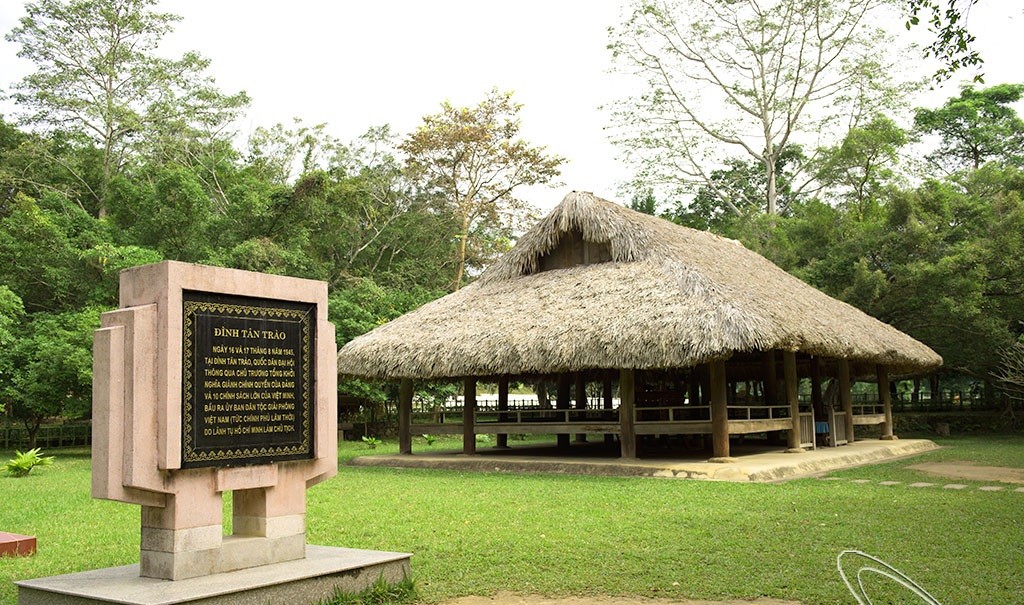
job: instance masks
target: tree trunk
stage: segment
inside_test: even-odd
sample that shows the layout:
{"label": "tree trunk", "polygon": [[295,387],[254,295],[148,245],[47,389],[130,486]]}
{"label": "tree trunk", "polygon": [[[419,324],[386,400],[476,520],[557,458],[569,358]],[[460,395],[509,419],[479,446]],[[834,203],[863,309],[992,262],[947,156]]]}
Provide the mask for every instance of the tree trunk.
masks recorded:
{"label": "tree trunk", "polygon": [[462,227],[460,235],[459,252],[455,278],[454,281],[452,291],[458,291],[461,287],[461,282],[463,278],[466,259],[467,242],[469,234],[469,216],[463,216]]}

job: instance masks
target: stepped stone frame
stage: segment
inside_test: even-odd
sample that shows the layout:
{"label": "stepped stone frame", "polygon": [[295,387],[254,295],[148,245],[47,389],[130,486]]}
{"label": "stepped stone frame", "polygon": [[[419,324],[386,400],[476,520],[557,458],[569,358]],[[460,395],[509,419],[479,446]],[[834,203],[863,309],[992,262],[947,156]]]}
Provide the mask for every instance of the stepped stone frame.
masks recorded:
{"label": "stepped stone frame", "polygon": [[[784,432],[790,453],[816,447],[816,437],[835,446],[853,441],[855,425],[881,424],[883,439],[894,439],[889,376],[923,374],[941,366],[941,356],[913,338],[813,288],[737,242],[628,209],[585,192],[572,192],[475,282],[351,341],[337,355],[341,375],[399,382],[400,452],[411,455],[413,433],[463,433],[463,453],[475,454],[477,433],[497,434],[499,446],[506,446],[508,433],[557,434],[559,448],[570,448],[570,434],[604,433],[606,441],[618,438],[623,459],[636,458],[638,435],[711,436],[712,461],[730,462],[730,436],[765,432],[780,439]],[[414,425],[412,401],[416,379],[462,382],[465,402],[460,425],[434,420]],[[539,380],[558,385],[554,409],[510,410],[508,392],[510,380]],[[855,407],[850,390],[857,379],[877,383],[877,405]],[[497,410],[477,410],[477,381],[498,384]],[[810,379],[811,405],[802,405],[797,396],[800,379]],[[597,405],[587,399],[587,384],[601,385]],[[620,405],[612,406],[616,387]]]}
{"label": "stepped stone frame", "polygon": [[[120,277],[120,309],[103,314],[94,338],[94,405],[92,497],[141,505],[140,576],[178,580],[301,559],[306,556],[306,489],[337,474],[337,384],[335,331],[327,319],[327,287],[323,282],[175,262],[165,262],[125,270]],[[222,534],[223,493],[233,493],[232,535]]]}

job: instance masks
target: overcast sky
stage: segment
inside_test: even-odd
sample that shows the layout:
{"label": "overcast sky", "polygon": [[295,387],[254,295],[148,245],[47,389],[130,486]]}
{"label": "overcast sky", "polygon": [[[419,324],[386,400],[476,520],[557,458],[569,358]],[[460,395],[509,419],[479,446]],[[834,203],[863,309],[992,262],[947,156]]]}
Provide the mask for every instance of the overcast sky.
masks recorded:
{"label": "overcast sky", "polygon": [[[164,0],[161,8],[184,17],[164,45],[164,52],[175,57],[185,50],[196,50],[213,61],[210,72],[225,92],[247,91],[253,102],[246,118],[237,127],[243,135],[256,128],[301,117],[306,124],[326,122],[330,133],[348,142],[374,125],[391,124],[396,133],[410,133],[424,115],[437,112],[443,99],[462,106],[477,104],[492,87],[515,92],[514,98],[525,106],[521,114],[524,138],[570,160],[563,171],[563,186],[528,190],[523,196],[542,208],[551,208],[571,189],[587,190],[625,203],[616,189],[631,173],[617,158],[617,150],[605,139],[609,113],[599,108],[624,94],[630,83],[610,72],[607,27],[621,22],[622,0],[370,0],[301,0],[258,2],[251,0]],[[1024,7],[1019,0],[980,0],[968,20],[986,62],[986,83],[1024,82],[1022,31],[1024,27]],[[15,57],[16,45],[0,42],[0,87],[6,89],[31,68]],[[0,30],[7,33],[23,13],[22,0],[0,0]],[[934,107],[957,93],[957,81],[918,102]]]}

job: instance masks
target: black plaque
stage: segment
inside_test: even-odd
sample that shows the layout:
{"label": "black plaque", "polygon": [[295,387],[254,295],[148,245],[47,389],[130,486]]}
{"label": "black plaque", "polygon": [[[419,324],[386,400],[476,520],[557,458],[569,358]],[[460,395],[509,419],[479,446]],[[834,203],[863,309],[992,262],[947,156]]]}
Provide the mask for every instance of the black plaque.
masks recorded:
{"label": "black plaque", "polygon": [[316,304],[186,291],[183,295],[183,345],[182,468],[247,465],[314,458],[315,357]]}

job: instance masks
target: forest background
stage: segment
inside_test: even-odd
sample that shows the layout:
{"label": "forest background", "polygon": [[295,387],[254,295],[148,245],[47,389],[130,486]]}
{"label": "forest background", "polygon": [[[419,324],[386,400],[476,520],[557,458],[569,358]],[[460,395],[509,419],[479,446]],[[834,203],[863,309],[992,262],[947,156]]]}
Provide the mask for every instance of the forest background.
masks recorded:
{"label": "forest background", "polygon": [[[209,75],[209,61],[194,51],[171,57],[160,54],[160,43],[180,21],[151,0],[38,0],[6,35],[36,69],[6,89],[14,114],[0,118],[0,398],[7,418],[22,422],[32,435],[46,418],[88,418],[91,395],[91,337],[100,313],[116,307],[118,272],[131,266],[171,259],[326,280],[339,344],[472,280],[540,214],[519,192],[556,181],[567,160],[521,137],[520,106],[512,93],[493,88],[467,107],[444,102],[409,133],[374,124],[353,141],[337,140],[324,124],[290,123],[255,128],[241,141],[234,128],[252,102],[244,92],[222,91]],[[635,209],[736,239],[825,292],[862,309],[925,342],[943,356],[946,364],[933,380],[1010,406],[1017,400],[1004,372],[1024,333],[1024,123],[1017,115],[1024,84],[975,82],[934,107],[910,107],[909,100],[929,82],[901,78],[893,66],[910,52],[938,54],[936,48],[899,51],[894,33],[837,16],[878,10],[885,3],[868,0],[780,0],[760,15],[722,13],[723,2],[628,2],[607,39],[611,66],[638,83],[607,109],[609,133],[634,177],[623,182],[620,197]],[[725,100],[726,115],[707,120],[680,90],[695,83]],[[817,37],[817,73],[808,58],[784,65],[822,24],[836,25],[834,40]],[[731,67],[759,64],[782,85],[773,88],[727,77]],[[382,402],[386,387],[346,381],[344,393]],[[682,27],[706,47],[665,44]],[[807,19],[806,5],[822,20],[816,25],[786,19]],[[763,42],[745,47],[745,41],[753,31]],[[709,9],[700,15],[686,14],[684,7]]]}

